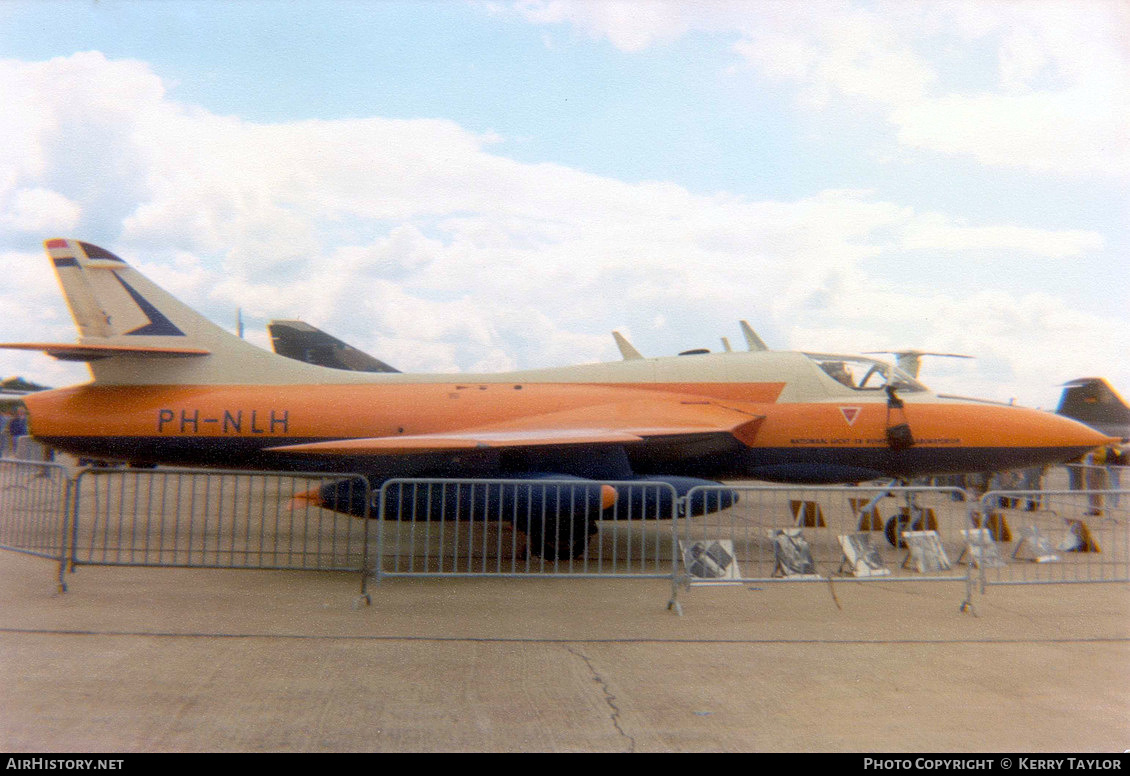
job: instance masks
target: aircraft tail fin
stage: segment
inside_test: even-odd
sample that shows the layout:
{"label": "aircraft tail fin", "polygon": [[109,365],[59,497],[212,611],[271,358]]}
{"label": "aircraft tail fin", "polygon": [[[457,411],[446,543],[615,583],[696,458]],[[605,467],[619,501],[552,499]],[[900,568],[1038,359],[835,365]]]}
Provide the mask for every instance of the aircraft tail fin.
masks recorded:
{"label": "aircraft tail fin", "polygon": [[739,323],[750,352],[757,352],[770,350],[765,343],[756,333],[747,321],[741,320]]}
{"label": "aircraft tail fin", "polygon": [[636,360],[643,359],[642,354],[622,335],[618,331],[613,331],[612,334],[619,350],[624,360]]}
{"label": "aircraft tail fin", "polygon": [[1102,378],[1080,378],[1066,383],[1056,413],[1074,419],[1110,435],[1127,439],[1130,435],[1130,408],[1122,397]]}
{"label": "aircraft tail fin", "polygon": [[273,320],[267,325],[275,353],[292,359],[335,369],[350,371],[396,373],[401,371],[317,328],[299,320]]}
{"label": "aircraft tail fin", "polygon": [[32,343],[7,344],[2,347],[29,350],[40,350],[61,359],[88,362],[95,382],[111,384],[225,383],[230,381],[266,383],[296,381],[301,370],[313,367],[282,358],[247,343],[218,326],[173,297],[109,251],[88,243],[67,239],[51,239],[44,243],[80,335],[78,344]]}

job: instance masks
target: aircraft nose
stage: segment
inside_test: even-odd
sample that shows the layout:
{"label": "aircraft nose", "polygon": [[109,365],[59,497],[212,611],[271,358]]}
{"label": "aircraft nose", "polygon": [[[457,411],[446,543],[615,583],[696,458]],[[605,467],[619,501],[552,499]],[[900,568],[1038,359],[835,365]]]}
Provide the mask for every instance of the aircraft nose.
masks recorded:
{"label": "aircraft nose", "polygon": [[[1046,411],[1010,406],[980,404],[967,406],[961,422],[950,426],[951,436],[960,439],[964,458],[961,465],[966,471],[976,470],[996,471],[1057,464],[1076,459],[1101,446],[1117,443],[1115,439],[1073,420]],[[926,436],[915,425],[911,416],[911,424],[917,438]],[[937,428],[939,434],[944,433],[944,428]]]}
{"label": "aircraft nose", "polygon": [[1050,436],[1061,438],[1063,445],[1090,449],[1110,445],[1118,444],[1121,439],[1108,435],[1082,423],[1060,415],[1049,413],[1044,413]]}
{"label": "aircraft nose", "polygon": [[1108,445],[1117,444],[1119,440],[1074,420],[1050,412],[1035,410],[1023,410],[1018,414],[1012,416],[1008,436],[1012,445],[1018,448],[1026,448],[1032,452],[1041,451],[1044,463],[1059,463],[1077,458],[1096,448]]}

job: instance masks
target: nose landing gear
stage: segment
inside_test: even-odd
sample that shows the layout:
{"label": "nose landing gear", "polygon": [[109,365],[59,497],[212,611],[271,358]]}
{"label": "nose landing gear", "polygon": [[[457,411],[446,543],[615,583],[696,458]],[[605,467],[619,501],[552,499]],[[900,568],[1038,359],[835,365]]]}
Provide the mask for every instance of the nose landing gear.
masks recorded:
{"label": "nose landing gear", "polygon": [[900,513],[888,519],[885,525],[884,533],[890,545],[896,548],[906,548],[906,543],[902,536],[905,531],[937,530],[937,521],[932,508],[919,506],[916,499],[917,494],[908,490],[906,494],[906,506],[900,508]]}

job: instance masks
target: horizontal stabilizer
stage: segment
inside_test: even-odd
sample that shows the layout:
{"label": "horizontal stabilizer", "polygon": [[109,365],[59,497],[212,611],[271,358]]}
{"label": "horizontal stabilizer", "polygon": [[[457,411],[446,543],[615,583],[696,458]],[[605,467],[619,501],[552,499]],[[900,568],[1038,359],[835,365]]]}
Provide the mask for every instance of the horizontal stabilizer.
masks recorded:
{"label": "horizontal stabilizer", "polygon": [[60,360],[85,362],[94,361],[114,356],[129,355],[162,358],[171,358],[205,356],[210,354],[209,350],[194,348],[181,348],[114,345],[93,345],[73,343],[0,343],[0,349],[22,350],[42,352]]}

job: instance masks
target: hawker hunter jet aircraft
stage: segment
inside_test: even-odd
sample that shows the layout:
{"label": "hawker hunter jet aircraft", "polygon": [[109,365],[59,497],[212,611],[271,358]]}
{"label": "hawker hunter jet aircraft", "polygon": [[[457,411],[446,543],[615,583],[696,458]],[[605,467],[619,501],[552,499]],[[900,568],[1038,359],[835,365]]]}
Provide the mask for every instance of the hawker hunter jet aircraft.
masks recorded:
{"label": "hawker hunter jet aircraft", "polygon": [[[200,316],[105,249],[75,240],[53,239],[44,243],[80,333],[78,344],[27,343],[2,346],[45,351],[57,358],[89,362],[92,382],[26,396],[33,435],[44,443],[80,456],[138,462],[239,468],[362,473],[374,484],[394,477],[573,478],[587,483],[606,507],[619,495],[601,481],[669,482],[681,495],[694,485],[728,477],[817,484],[1019,468],[1069,460],[1112,441],[1102,433],[1052,413],[936,394],[889,364],[869,358],[768,350],[751,342],[749,351],[645,358],[498,374],[415,374],[344,371],[295,361],[255,347]],[[322,501],[342,511],[361,512],[327,497]]]}

